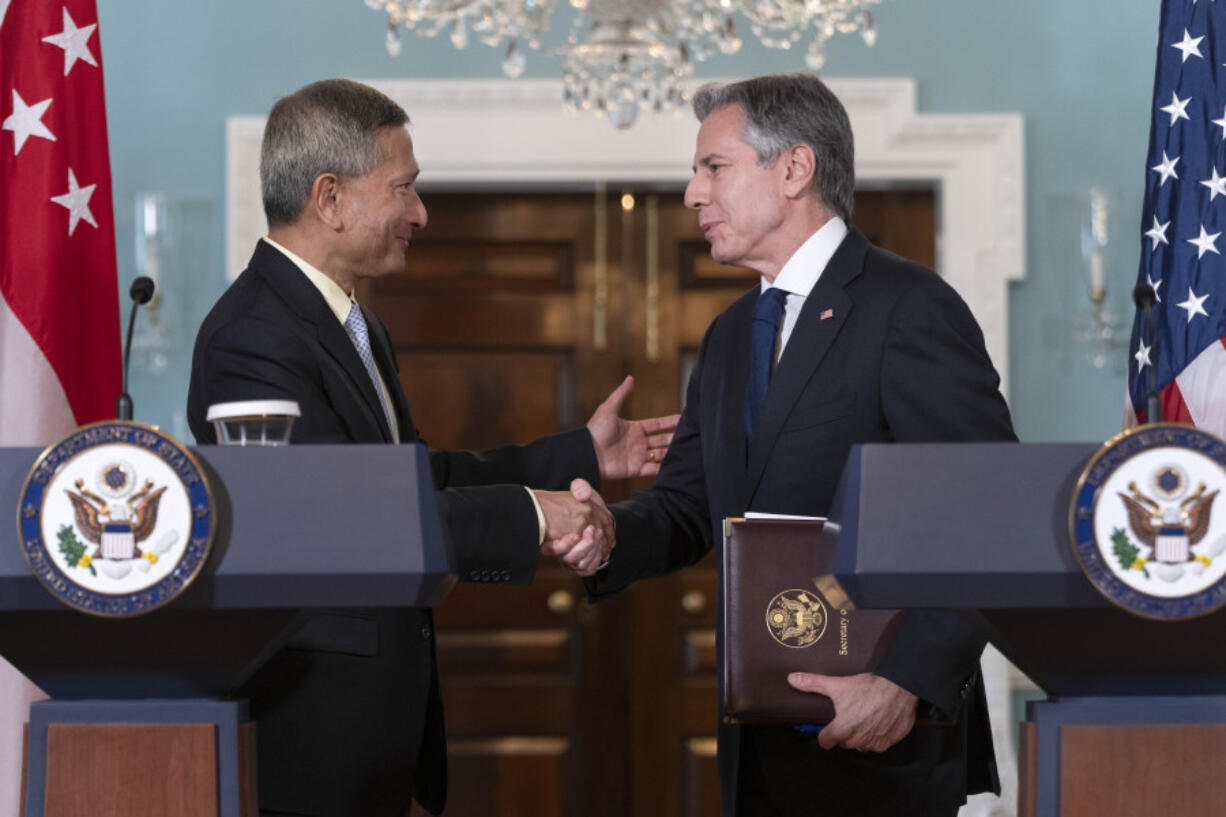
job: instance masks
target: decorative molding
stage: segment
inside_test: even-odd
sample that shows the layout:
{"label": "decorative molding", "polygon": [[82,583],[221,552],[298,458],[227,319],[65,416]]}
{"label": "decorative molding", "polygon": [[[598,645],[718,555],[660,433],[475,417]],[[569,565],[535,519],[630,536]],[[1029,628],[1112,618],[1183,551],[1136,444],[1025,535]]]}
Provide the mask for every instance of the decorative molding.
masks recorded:
{"label": "decorative molding", "polygon": [[[1024,171],[1022,118],[1013,114],[917,114],[915,81],[907,78],[833,79],[828,82],[847,108],[856,137],[857,177],[864,182],[925,181],[937,185],[939,210],[938,269],[966,299],[984,331],[987,348],[1008,392],[1008,282],[1024,278]],[[410,113],[424,191],[473,187],[587,187],[598,181],[682,186],[689,178],[697,123],[690,117],[671,115],[644,115],[629,131],[618,131],[590,115],[569,115],[560,110],[561,82],[552,80],[420,81],[375,79],[365,81],[387,93]],[[227,272],[232,278],[244,267],[255,241],[266,230],[258,191],[258,154],[264,118],[236,117],[227,121]]]}

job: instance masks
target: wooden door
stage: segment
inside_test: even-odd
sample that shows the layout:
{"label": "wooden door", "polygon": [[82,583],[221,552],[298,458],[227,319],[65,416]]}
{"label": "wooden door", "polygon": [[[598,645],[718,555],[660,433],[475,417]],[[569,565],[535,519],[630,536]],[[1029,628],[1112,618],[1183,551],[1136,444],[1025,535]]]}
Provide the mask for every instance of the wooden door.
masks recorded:
{"label": "wooden door", "polygon": [[[606,320],[621,309],[621,290],[610,277],[617,274],[617,222],[606,219],[590,193],[525,196],[461,194],[426,197],[431,223],[415,238],[404,275],[371,283],[360,296],[387,323],[400,361],[402,382],[421,433],[435,448],[479,448],[531,439],[582,424],[626,369]],[[619,715],[627,709],[622,640],[627,630],[625,600],[594,608],[586,603],[581,583],[552,560],[543,563],[529,588],[460,583],[435,613],[449,746],[449,815],[624,815],[629,801],[625,785],[626,730]]]}
{"label": "wooden door", "polygon": [[[387,323],[399,356],[403,383],[421,433],[436,448],[483,448],[580,426],[625,373],[637,378],[626,416],[639,417],[676,412],[702,335],[713,318],[758,279],[751,272],[713,263],[693,212],[684,209],[679,192],[620,187],[595,193],[455,193],[426,195],[430,224],[414,238],[405,274],[365,286],[358,296]],[[597,606],[586,604],[581,583],[560,567],[544,562],[529,589],[460,583],[435,614],[449,741],[449,817],[588,815],[672,817],[718,814],[719,800],[715,755],[715,567],[710,557],[688,571],[644,582]],[[874,242],[932,266],[935,252],[932,190],[887,190],[857,194],[857,224]],[[610,502],[650,485],[647,479],[603,486]]]}

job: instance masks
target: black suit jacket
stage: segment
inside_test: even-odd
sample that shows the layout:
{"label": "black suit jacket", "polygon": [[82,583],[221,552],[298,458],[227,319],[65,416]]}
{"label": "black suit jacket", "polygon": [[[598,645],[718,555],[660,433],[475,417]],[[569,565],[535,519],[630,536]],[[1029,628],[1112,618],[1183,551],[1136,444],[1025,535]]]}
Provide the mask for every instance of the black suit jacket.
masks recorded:
{"label": "black suit jacket", "polygon": [[[751,343],[750,328],[758,287],[743,296],[713,322],[703,341],[678,429],[654,487],[615,507],[618,541],[608,568],[587,582],[590,595],[599,599],[636,580],[692,565],[722,541],[722,520],[751,511],[826,516],[851,445],[858,443],[1016,439],[978,326],[961,298],[933,272],[874,247],[853,227],[834,254],[807,300],[772,377],[754,442],[748,448],[743,425],[743,406]],[[966,792],[998,788],[977,659],[986,640],[978,617],[937,611],[911,611],[878,671],[957,721],[955,729],[917,730],[897,748],[881,755],[819,750],[815,739],[786,729],[720,727],[720,764],[726,814],[738,803],[738,781],[746,772],[780,804],[813,795],[825,804],[845,792],[853,814],[873,814],[876,800],[881,814],[904,814],[883,792],[895,788],[902,803],[961,801]],[[807,796],[774,778],[791,775],[807,787]],[[826,769],[829,787],[813,788]]]}
{"label": "black suit jacket", "polygon": [[[443,809],[446,787],[444,730],[430,611],[414,609],[321,611],[236,694],[250,699],[257,726],[260,804],[264,810],[327,817],[404,814],[411,795],[434,814]],[[284,254],[261,240],[247,268],[210,311],[197,335],[188,400],[188,420],[199,444],[214,444],[216,435],[204,418],[209,404],[250,399],[293,399],[303,413],[292,428],[293,443],[389,443],[391,436],[371,382],[345,330],[313,284]],[[563,490],[574,476],[598,481],[598,467],[588,431],[582,430],[487,452],[431,452],[430,457],[443,522],[461,580],[531,584],[538,557],[538,524],[534,506],[522,485]],[[389,335],[375,316],[365,312],[374,356],[390,391],[403,443],[418,442]]]}

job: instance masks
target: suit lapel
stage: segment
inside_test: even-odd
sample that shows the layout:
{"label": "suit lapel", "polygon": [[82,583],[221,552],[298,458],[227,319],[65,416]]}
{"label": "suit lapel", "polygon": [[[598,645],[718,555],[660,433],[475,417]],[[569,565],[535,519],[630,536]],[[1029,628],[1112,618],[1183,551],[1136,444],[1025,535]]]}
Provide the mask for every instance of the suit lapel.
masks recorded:
{"label": "suit lapel", "polygon": [[756,294],[752,297],[742,297],[732,308],[726,316],[732,321],[732,329],[728,336],[732,341],[726,357],[726,374],[723,384],[720,409],[718,415],[721,419],[719,432],[729,462],[728,473],[735,475],[735,495],[740,497],[746,494],[746,474],[744,466],[747,458],[744,419],[745,390],[747,385],[751,342],[751,327]]}
{"label": "suit lapel", "polygon": [[260,240],[250,264],[286,302],[299,317],[313,326],[320,346],[347,376],[347,383],[357,403],[363,406],[363,419],[378,432],[383,441],[390,442],[391,436],[373,384],[350,338],[320,293],[300,269],[278,250],[265,242]]}
{"label": "suit lapel", "polygon": [[749,451],[743,506],[748,508],[760,483],[782,427],[801,394],[808,385],[839,333],[853,306],[852,301],[843,288],[861,272],[868,243],[862,234],[851,228],[809,295],[772,377],[753,444]]}

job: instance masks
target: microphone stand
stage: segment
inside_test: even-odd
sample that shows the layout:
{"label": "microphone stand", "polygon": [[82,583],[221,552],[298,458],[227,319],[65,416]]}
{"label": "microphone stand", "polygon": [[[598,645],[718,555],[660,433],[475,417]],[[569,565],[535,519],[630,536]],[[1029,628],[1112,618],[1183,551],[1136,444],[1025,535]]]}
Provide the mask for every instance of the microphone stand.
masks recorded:
{"label": "microphone stand", "polygon": [[129,293],[133,303],[130,313],[123,358],[123,369],[122,392],[116,402],[116,417],[120,420],[133,420],[133,400],[128,392],[130,357],[130,351],[136,314],[138,307],[150,301],[154,293],[155,285],[152,279],[146,276],[141,276],[132,282]]}

